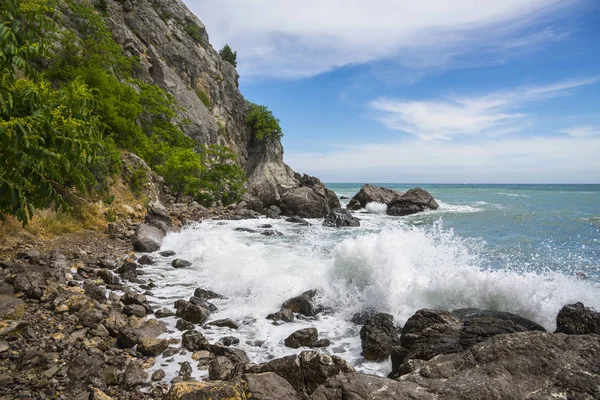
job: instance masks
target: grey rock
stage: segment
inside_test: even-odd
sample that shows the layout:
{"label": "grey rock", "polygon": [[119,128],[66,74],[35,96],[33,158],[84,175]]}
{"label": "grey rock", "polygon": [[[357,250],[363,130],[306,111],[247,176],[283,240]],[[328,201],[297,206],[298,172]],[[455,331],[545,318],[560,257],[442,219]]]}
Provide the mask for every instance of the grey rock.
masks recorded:
{"label": "grey rock", "polygon": [[175,313],[167,308],[163,308],[158,310],[154,313],[154,314],[156,318],[164,318],[168,317],[175,316]]}
{"label": "grey rock", "polygon": [[104,282],[105,283],[111,285],[115,285],[119,283],[120,279],[117,275],[110,271],[106,269],[102,269],[98,271],[97,270],[97,274]]}
{"label": "grey rock", "polygon": [[414,188],[409,190],[401,196],[395,198],[388,204],[387,213],[388,215],[399,216],[404,216],[427,210],[436,210],[439,206],[431,194],[421,188]]}
{"label": "grey rock", "polygon": [[138,226],[133,241],[133,246],[135,251],[142,252],[153,252],[159,249],[161,245],[163,239],[165,235],[162,231],[155,227],[144,223],[139,225]]}
{"label": "grey rock", "polygon": [[284,341],[285,346],[293,348],[307,347],[311,347],[317,342],[318,336],[318,332],[316,328],[305,328],[296,331],[287,337]]}
{"label": "grey rock", "polygon": [[189,300],[189,303],[191,303],[206,309],[212,313],[218,311],[218,308],[212,303],[204,299],[195,296],[191,296]]}
{"label": "grey rock", "polygon": [[20,299],[9,295],[0,295],[0,319],[13,320],[19,320],[23,317],[25,310],[25,306],[24,302]]}
{"label": "grey rock", "polygon": [[176,252],[171,250],[169,250],[165,251],[159,252],[159,256],[160,255],[163,257],[171,257],[176,255]]}
{"label": "grey rock", "polygon": [[191,266],[192,264],[191,262],[186,260],[180,259],[174,259],[171,264],[174,268],[185,268]]}
{"label": "grey rock", "polygon": [[152,257],[146,254],[144,254],[137,260],[139,264],[146,265],[154,265],[156,262]]}
{"label": "grey rock", "polygon": [[181,366],[178,374],[185,380],[189,380],[190,379],[193,372],[193,369],[191,365],[188,361],[181,362]]}
{"label": "grey rock", "polygon": [[184,307],[177,310],[175,315],[193,324],[204,324],[208,319],[210,315],[210,311],[202,307],[188,302]]}
{"label": "grey rock", "polygon": [[194,324],[182,319],[179,319],[176,323],[176,329],[183,331],[193,330],[194,328]]}
{"label": "grey rock", "polygon": [[289,299],[283,303],[281,307],[281,311],[285,310],[289,310],[296,313],[309,317],[313,317],[323,310],[319,305],[315,304],[314,299],[317,295],[317,291],[313,290],[305,292],[299,296]]}
{"label": "grey rock", "polygon": [[223,356],[219,356],[209,361],[209,367],[208,372],[210,380],[215,380],[228,381],[234,377],[236,368],[236,364],[232,362],[229,358]]}
{"label": "grey rock", "polygon": [[67,373],[69,378],[74,381],[88,381],[93,378],[102,376],[102,367],[104,363],[103,359],[95,355],[89,355],[85,352],[79,352],[71,361],[69,364]]}
{"label": "grey rock", "polygon": [[190,330],[185,332],[182,336],[182,347],[190,351],[194,351],[207,350],[209,344],[207,339],[199,332],[194,330]]}
{"label": "grey rock", "polygon": [[125,305],[135,304],[139,305],[143,305],[147,303],[147,299],[145,295],[138,293],[133,290],[129,290],[121,297],[120,301]]}
{"label": "grey rock", "polygon": [[194,292],[194,296],[205,300],[218,299],[225,299],[226,297],[214,292],[213,291],[201,288],[197,288]]}
{"label": "grey rock", "polygon": [[155,357],[163,353],[168,347],[168,341],[164,339],[155,339],[145,338],[141,339],[137,347],[137,350],[144,355],[150,357]]}
{"label": "grey rock", "polygon": [[360,220],[352,215],[348,210],[339,208],[341,209],[334,209],[329,212],[325,218],[322,225],[328,227],[333,227],[337,228],[346,227],[356,227],[360,226]]}
{"label": "grey rock", "polygon": [[439,398],[429,393],[419,393],[419,389],[418,385],[406,382],[399,382],[386,378],[373,375],[357,373],[343,373],[335,376],[328,380],[325,384],[318,387],[309,399],[314,400],[386,400],[390,399],[405,400],[436,400]]}
{"label": "grey rock", "polygon": [[221,327],[228,327],[232,329],[239,329],[239,324],[238,324],[234,321],[232,319],[226,318],[228,319],[221,319],[209,322],[207,325]]}
{"label": "grey rock", "polygon": [[242,378],[247,382],[248,392],[252,393],[253,399],[260,400],[300,400],[299,396],[291,385],[284,379],[278,375],[272,372],[265,372],[267,373],[251,374],[247,374]]}
{"label": "grey rock", "polygon": [[366,321],[360,331],[361,345],[363,351],[363,355],[366,360],[375,361],[384,361],[390,356],[392,348],[400,342],[400,331],[395,326],[391,315],[383,313],[378,313]]}
{"label": "grey rock", "polygon": [[151,377],[151,380],[154,382],[160,381],[164,379],[166,376],[166,374],[164,370],[160,369],[155,371],[154,371]]}
{"label": "grey rock", "polygon": [[140,340],[139,334],[132,328],[126,326],[119,329],[117,336],[117,343],[119,347],[124,348],[130,348],[138,344]]}
{"label": "grey rock", "polygon": [[104,318],[101,311],[97,309],[89,309],[91,310],[86,310],[80,313],[79,318],[79,322],[83,325],[90,328],[95,328],[102,322]]}
{"label": "grey rock", "polygon": [[388,205],[394,198],[402,196],[403,193],[393,190],[370,184],[365,184],[357,194],[353,196],[347,206],[348,209],[352,210],[356,210],[367,207],[365,206],[371,202],[376,202]]}
{"label": "grey rock", "polygon": [[574,304],[566,305],[560,310],[557,316],[556,323],[557,326],[556,333],[563,333],[572,335],[591,334],[589,333],[600,334],[600,313],[595,311],[593,308],[585,307],[583,303],[578,302]]}
{"label": "grey rock", "polygon": [[285,219],[286,222],[293,223],[306,226],[309,226],[310,224],[309,222],[298,216],[292,216]]}
{"label": "grey rock", "polygon": [[123,378],[123,385],[127,387],[135,387],[145,383],[148,378],[148,373],[144,369],[142,363],[136,360],[130,362],[125,371]]}
{"label": "grey rock", "polygon": [[129,304],[123,307],[123,313],[128,316],[144,317],[146,314],[146,310],[143,306],[136,304]]}
{"label": "grey rock", "polygon": [[219,341],[225,346],[230,346],[239,344],[240,342],[239,338],[238,338],[234,336],[226,336],[219,339]]}

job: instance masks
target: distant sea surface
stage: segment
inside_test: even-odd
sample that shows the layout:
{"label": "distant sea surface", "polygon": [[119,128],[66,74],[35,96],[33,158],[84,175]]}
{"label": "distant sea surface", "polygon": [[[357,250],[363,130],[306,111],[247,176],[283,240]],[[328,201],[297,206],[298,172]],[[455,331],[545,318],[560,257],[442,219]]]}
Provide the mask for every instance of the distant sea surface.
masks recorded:
{"label": "distant sea surface", "polygon": [[[439,209],[404,217],[387,217],[385,205],[371,203],[354,214],[361,219],[361,227],[339,229],[322,227],[322,219],[309,219],[310,226],[289,223],[282,219],[262,219],[235,221],[204,221],[167,236],[161,250],[175,250],[178,257],[191,261],[193,266],[175,270],[170,264],[173,258],[157,257],[158,263],[144,267],[145,276],[156,283],[151,299],[156,308],[171,307],[177,299],[188,299],[199,286],[223,294],[227,298],[212,300],[219,309],[210,319],[231,318],[241,324],[238,330],[214,327],[202,332],[212,342],[224,336],[235,335],[252,361],[259,363],[299,351],[283,346],[284,339],[294,331],[307,327],[317,327],[320,337],[331,339],[332,345],[321,351],[341,356],[359,370],[384,375],[390,371],[390,362],[366,362],[361,355],[360,326],[351,322],[354,313],[368,310],[390,313],[399,326],[420,308],[456,309],[470,307],[511,312],[531,319],[554,331],[556,314],[564,305],[579,301],[600,310],[600,185],[416,185],[382,183],[386,187],[401,191],[420,186],[429,191],[439,203]],[[319,290],[318,301],[329,311],[316,318],[275,325],[264,317],[277,310],[285,300],[311,289]],[[363,184],[332,184],[327,185],[340,196],[352,197]],[[169,379],[177,374],[178,362],[186,361],[189,355],[178,355],[166,370]],[[175,317],[165,318],[171,332],[164,335],[182,338],[175,326]],[[268,229],[282,235],[262,235]],[[159,356],[156,369],[163,364]]]}

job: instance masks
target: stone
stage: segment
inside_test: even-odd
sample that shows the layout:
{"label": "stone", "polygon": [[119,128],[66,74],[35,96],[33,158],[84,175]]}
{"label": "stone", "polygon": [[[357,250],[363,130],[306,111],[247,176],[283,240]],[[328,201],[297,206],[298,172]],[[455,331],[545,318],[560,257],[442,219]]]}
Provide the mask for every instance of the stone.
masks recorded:
{"label": "stone", "polygon": [[159,250],[163,239],[165,235],[162,231],[155,227],[147,224],[143,223],[137,227],[133,241],[133,246],[135,251],[142,252],[153,252]]}
{"label": "stone", "polygon": [[274,323],[289,322],[293,322],[294,320],[294,316],[293,312],[289,309],[284,309],[284,310],[274,313],[267,315],[266,319],[270,319],[274,321]]}
{"label": "stone", "polygon": [[143,365],[140,361],[133,360],[128,365],[123,376],[123,385],[130,388],[138,386],[145,383],[148,378],[148,374],[145,370]]}
{"label": "stone", "polygon": [[144,338],[138,343],[137,350],[144,355],[150,357],[155,357],[161,354],[168,348],[169,344],[167,340],[163,339],[156,339]]}
{"label": "stone", "polygon": [[186,260],[180,259],[176,258],[178,259],[174,259],[171,264],[174,268],[185,268],[191,266],[192,264],[191,262]]}
{"label": "stone", "polygon": [[331,341],[329,339],[325,338],[324,338],[316,341],[312,346],[312,347],[317,348],[322,348],[327,347],[331,345]]}
{"label": "stone", "polygon": [[304,218],[324,218],[332,208],[342,208],[337,196],[334,192],[327,188],[317,180],[313,182],[314,184],[310,186],[302,186],[294,188],[288,190],[282,195],[279,206],[282,210],[283,214],[288,215],[295,215]]}
{"label": "stone", "polygon": [[317,351],[304,351],[297,355],[292,355],[273,360],[267,363],[259,365],[248,365],[245,369],[245,374],[258,373],[273,372],[286,380],[302,398],[308,397],[319,386],[325,383],[328,379],[341,373],[347,373],[354,372],[354,369],[342,358],[321,353]]}
{"label": "stone", "polygon": [[102,269],[97,271],[97,274],[99,278],[103,280],[104,283],[110,285],[114,285],[119,284],[120,280],[119,276],[106,269]]}
{"label": "stone", "polygon": [[86,310],[79,314],[79,322],[84,326],[91,328],[95,328],[102,322],[104,318],[101,311],[97,309],[93,309],[89,310]]}
{"label": "stone", "polygon": [[19,320],[23,317],[25,310],[25,306],[24,302],[20,299],[9,295],[0,295],[0,319],[11,320]]}
{"label": "stone", "polygon": [[96,388],[90,388],[89,398],[88,396],[87,400],[113,400],[113,398],[107,395],[107,394]]}
{"label": "stone", "polygon": [[285,219],[286,222],[293,223],[301,225],[309,226],[310,224],[309,222],[298,216],[292,216]]}
{"label": "stone", "polygon": [[314,299],[318,292],[311,290],[305,292],[301,295],[290,299],[284,302],[281,307],[281,310],[289,310],[296,313],[309,317],[313,317],[317,315],[322,309],[318,306],[314,304]]}
{"label": "stone", "polygon": [[181,362],[181,366],[178,375],[182,377],[183,377],[184,380],[189,380],[193,372],[193,369],[191,365],[188,361]]}
{"label": "stone", "polygon": [[366,321],[360,331],[361,345],[363,351],[363,355],[366,360],[373,361],[382,361],[387,360],[390,355],[392,349],[400,340],[400,332],[393,323],[393,316],[383,313],[378,313]]}
{"label": "stone", "polygon": [[[418,385],[405,382],[399,382],[386,378],[369,374],[355,373],[345,373],[334,376],[325,383],[317,388],[310,398],[310,400],[384,400],[392,399],[397,400],[437,400],[439,397],[426,393],[419,393],[417,389]],[[440,399],[451,399],[451,397],[440,397]]]}
{"label": "stone", "polygon": [[300,397],[293,388],[286,380],[275,373],[271,372],[265,372],[267,373],[251,374],[246,374],[242,377],[247,383],[248,392],[252,394],[252,398],[256,400],[300,400]]}
{"label": "stone", "polygon": [[95,355],[89,355],[85,352],[79,352],[71,361],[69,364],[67,373],[69,378],[74,381],[79,381],[88,382],[93,378],[102,376],[102,368],[104,364],[103,359]]}
{"label": "stone", "polygon": [[176,329],[183,331],[193,330],[194,328],[194,324],[182,319],[179,319],[176,323]]}
{"label": "stone", "polygon": [[585,307],[583,303],[579,302],[574,304],[565,305],[559,312],[556,319],[556,323],[557,327],[555,333],[563,333],[571,335],[594,334],[600,334],[600,313],[595,311],[593,308]]}
{"label": "stone", "polygon": [[103,303],[107,302],[106,291],[97,285],[92,283],[86,283],[88,282],[84,283],[84,290],[86,295],[90,298],[99,302],[99,303]]}
{"label": "stone", "polygon": [[171,257],[176,255],[176,252],[171,250],[165,250],[167,251],[163,251],[159,252],[159,256],[160,255],[163,257]]}
{"label": "stone", "polygon": [[213,291],[201,288],[197,288],[194,292],[194,296],[205,300],[218,299],[226,299],[226,297],[217,293],[213,292]]}
{"label": "stone", "polygon": [[167,209],[161,203],[157,200],[148,204],[147,209],[147,213],[145,217],[145,223],[157,228],[164,234],[172,230],[173,222],[171,218]]}
{"label": "stone", "polygon": [[271,230],[269,229],[261,232],[261,235],[270,237],[271,236],[283,236],[283,233],[279,231],[275,230]]}
{"label": "stone", "polygon": [[120,300],[124,305],[128,305],[133,304],[142,305],[142,306],[147,303],[147,299],[145,295],[138,293],[133,290],[129,290],[122,296]]}
{"label": "stone", "polygon": [[387,213],[388,215],[397,216],[404,216],[427,210],[434,210],[439,207],[433,196],[423,189],[419,188],[410,189],[401,196],[395,198],[388,204]]}
{"label": "stone", "polygon": [[199,332],[194,330],[190,330],[183,333],[182,338],[182,347],[190,351],[195,352],[193,351],[207,350],[209,343],[207,339]]}
{"label": "stone", "polygon": [[235,374],[236,366],[229,358],[222,356],[218,356],[210,361],[209,364],[208,375],[209,373],[209,380],[220,380],[224,381],[231,380]]}
{"label": "stone", "polygon": [[167,308],[163,308],[158,310],[154,313],[154,314],[156,318],[164,318],[168,317],[175,316],[175,313]]}
{"label": "stone", "polygon": [[154,382],[160,381],[164,379],[166,376],[166,374],[164,370],[160,369],[155,371],[154,371],[152,375],[151,376],[151,380]]}
{"label": "stone", "polygon": [[194,382],[189,381],[187,382],[178,382],[173,384],[167,396],[166,400],[215,400],[219,399],[236,400],[247,400],[244,388],[238,383],[218,381]]}
{"label": "stone", "polygon": [[143,254],[137,261],[138,263],[144,265],[153,265],[157,262],[152,257],[146,254]]}
{"label": "stone", "polygon": [[329,212],[325,218],[322,225],[326,227],[333,227],[337,228],[346,227],[360,227],[360,220],[352,215],[348,210],[339,208],[341,209],[334,209]]}
{"label": "stone", "polygon": [[117,338],[117,343],[119,347],[124,348],[130,348],[138,344],[140,340],[138,333],[132,328],[128,327],[123,327],[118,331]]}
{"label": "stone", "polygon": [[146,311],[145,307],[137,304],[129,304],[124,306],[123,310],[123,314],[127,315],[128,316],[134,316],[142,318],[146,315]]}
{"label": "stone", "polygon": [[208,319],[210,315],[209,310],[194,304],[188,302],[184,307],[177,310],[175,315],[191,323],[196,324],[204,324]]}
{"label": "stone", "polygon": [[195,296],[191,296],[189,300],[189,302],[196,305],[206,309],[212,313],[213,312],[217,312],[218,308],[213,304],[204,299]]}
{"label": "stone", "polygon": [[366,184],[361,188],[357,194],[352,197],[347,206],[347,209],[352,210],[357,210],[363,208],[365,208],[368,203],[375,202],[388,205],[394,198],[402,196],[403,193],[393,190],[370,184]]}
{"label": "stone", "polygon": [[232,319],[226,318],[228,319],[221,319],[210,322],[206,324],[210,326],[224,327],[228,327],[235,330],[239,329],[239,324],[238,324],[234,321]]}
{"label": "stone", "polygon": [[284,341],[285,346],[293,348],[307,347],[311,347],[317,342],[318,336],[318,332],[316,328],[305,328],[296,331],[287,337]]}
{"label": "stone", "polygon": [[238,338],[234,336],[226,336],[219,339],[219,341],[225,346],[230,346],[239,344],[240,342],[239,338]]}

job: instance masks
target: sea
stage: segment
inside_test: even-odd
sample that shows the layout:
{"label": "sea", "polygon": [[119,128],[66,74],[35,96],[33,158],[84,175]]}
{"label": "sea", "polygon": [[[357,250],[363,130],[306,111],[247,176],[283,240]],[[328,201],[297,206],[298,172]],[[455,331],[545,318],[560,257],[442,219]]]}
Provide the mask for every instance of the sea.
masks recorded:
{"label": "sea", "polygon": [[[144,267],[145,276],[157,285],[150,300],[156,309],[163,307],[172,308],[176,300],[189,298],[197,287],[214,290],[227,298],[213,301],[219,310],[210,319],[230,318],[241,324],[238,330],[212,327],[200,330],[212,342],[226,336],[236,336],[240,341],[238,347],[246,351],[252,362],[261,363],[300,351],[283,346],[284,339],[294,331],[307,327],[317,327],[320,338],[327,338],[333,343],[321,351],[342,357],[359,371],[385,376],[391,369],[390,361],[368,362],[361,357],[360,327],[350,321],[355,314],[367,310],[390,313],[399,327],[420,308],[452,310],[467,307],[512,312],[533,320],[553,332],[557,313],[563,305],[578,302],[600,310],[600,185],[379,184],[400,191],[419,186],[430,192],[440,205],[439,209],[404,217],[386,216],[386,205],[374,203],[355,213],[361,223],[360,227],[339,229],[322,227],[322,219],[309,219],[309,227],[272,219],[232,221],[206,220],[166,236],[160,250],[175,250],[176,257],[192,261],[192,267],[176,270],[169,265],[174,257],[157,257],[157,264]],[[264,317],[278,310],[285,300],[311,289],[319,290],[318,302],[328,310],[317,318],[276,325]],[[181,362],[191,359],[189,353],[169,360],[158,357],[154,368],[167,371],[167,379],[176,375]],[[329,183],[328,187],[341,197],[351,198],[362,187],[360,183]],[[176,318],[165,318],[170,330],[163,337],[181,339],[181,333],[174,328]],[[266,230],[280,231],[281,236],[265,236],[260,233]],[[195,369],[195,378],[206,377],[206,369]],[[256,232],[240,231],[235,228],[247,228]]]}

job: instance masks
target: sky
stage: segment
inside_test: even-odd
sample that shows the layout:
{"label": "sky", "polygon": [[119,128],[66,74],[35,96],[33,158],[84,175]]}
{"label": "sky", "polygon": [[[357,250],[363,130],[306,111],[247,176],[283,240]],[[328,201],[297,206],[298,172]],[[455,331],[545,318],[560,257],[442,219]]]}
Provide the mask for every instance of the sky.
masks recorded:
{"label": "sky", "polygon": [[237,53],[240,90],[249,101],[268,106],[279,120],[283,130],[284,159],[295,171],[319,177],[323,182],[474,183],[600,183],[600,1],[596,0],[260,0],[183,0],[207,27],[211,44],[217,49],[228,43]]}

